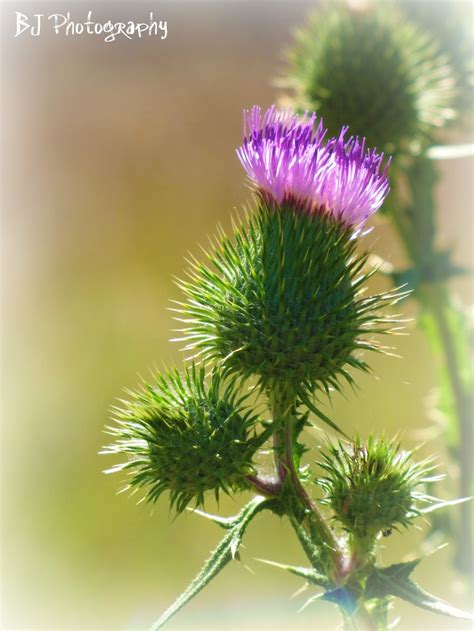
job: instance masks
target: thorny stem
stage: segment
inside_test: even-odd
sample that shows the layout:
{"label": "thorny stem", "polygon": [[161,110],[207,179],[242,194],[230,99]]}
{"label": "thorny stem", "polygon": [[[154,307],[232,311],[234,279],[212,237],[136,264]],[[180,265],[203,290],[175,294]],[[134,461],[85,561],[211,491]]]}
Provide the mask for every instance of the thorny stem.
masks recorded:
{"label": "thorny stem", "polygon": [[282,485],[279,479],[276,480],[272,478],[265,478],[257,475],[249,475],[245,477],[249,483],[260,493],[266,496],[273,497],[278,496],[281,491]]}
{"label": "thorny stem", "polygon": [[[302,525],[307,532],[308,539],[314,542],[319,549],[324,550],[325,558],[329,561],[327,569],[328,577],[335,586],[343,585],[350,574],[357,571],[368,562],[370,551],[352,546],[348,558],[315,502],[311,498],[302,484],[295,461],[295,446],[294,442],[296,418],[295,409],[295,397],[291,388],[276,385],[269,393],[273,421],[275,425],[274,442],[274,453],[277,478],[267,478],[257,475],[247,475],[247,480],[259,493],[275,497],[281,494],[288,481],[295,495],[307,513]],[[377,631],[377,625],[366,608],[364,602],[360,601],[355,612],[350,616],[344,612],[345,624],[348,629],[359,631]],[[315,562],[310,552],[306,551],[311,562]],[[290,519],[297,530],[297,526],[290,514]]]}
{"label": "thorny stem", "polygon": [[316,531],[319,540],[331,560],[332,570],[331,578],[337,586],[344,578],[345,557],[333,533],[316,504],[310,497],[301,482],[294,460],[294,449],[293,438],[296,419],[294,410],[295,406],[295,396],[289,388],[275,386],[271,393],[271,402],[273,422],[280,425],[274,435],[274,441],[275,461],[278,475],[282,486],[289,476],[294,492],[308,513],[307,519],[310,523],[310,530]]}
{"label": "thorny stem", "polygon": [[[307,513],[303,525],[307,531],[309,539],[313,541],[320,550],[324,550],[325,557],[328,561],[327,573],[328,577],[335,586],[343,585],[351,572],[360,568],[352,568],[350,560],[346,555],[318,507],[308,494],[301,481],[295,461],[295,447],[294,443],[296,418],[295,409],[295,397],[292,389],[282,386],[275,386],[270,393],[273,420],[277,428],[274,435],[275,462],[281,488],[289,481],[294,493]],[[349,618],[352,629],[359,631],[377,631],[377,625],[366,608],[364,602],[360,601],[354,614]],[[357,559],[362,565],[364,560]]]}
{"label": "thorny stem", "polygon": [[362,568],[369,568],[373,563],[372,555],[376,540],[376,536],[368,536],[364,538],[357,537],[353,536],[349,536],[348,545],[350,556],[346,568],[346,573],[352,573],[357,571]]}

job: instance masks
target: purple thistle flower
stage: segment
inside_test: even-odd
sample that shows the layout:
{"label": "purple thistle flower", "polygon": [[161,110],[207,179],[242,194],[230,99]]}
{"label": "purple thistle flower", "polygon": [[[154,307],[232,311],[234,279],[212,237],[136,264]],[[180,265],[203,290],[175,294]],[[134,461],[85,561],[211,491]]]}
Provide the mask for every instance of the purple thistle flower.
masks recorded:
{"label": "purple thistle flower", "polygon": [[290,110],[279,110],[273,105],[262,115],[261,107],[255,106],[250,110],[244,110],[244,143],[236,152],[253,185],[264,201],[282,206],[286,205],[312,213],[326,213],[348,226],[360,228],[369,217],[379,209],[389,191],[387,172],[390,158],[382,169],[383,154],[365,148],[365,140],[354,137],[345,138],[349,127],[343,127],[338,137],[326,139],[327,132],[321,119],[316,127],[317,118],[315,114],[299,117]]}

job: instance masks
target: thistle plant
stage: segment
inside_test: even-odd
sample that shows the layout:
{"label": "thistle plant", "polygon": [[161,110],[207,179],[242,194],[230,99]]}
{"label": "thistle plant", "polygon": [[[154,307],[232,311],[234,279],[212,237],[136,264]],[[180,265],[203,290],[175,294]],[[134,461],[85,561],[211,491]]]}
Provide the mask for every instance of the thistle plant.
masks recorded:
{"label": "thistle plant", "polygon": [[[397,597],[434,612],[461,618],[470,616],[424,592],[410,577],[418,561],[384,567],[376,564],[379,539],[394,529],[406,528],[425,513],[456,502],[439,502],[425,492],[425,485],[436,479],[431,461],[414,462],[398,443],[375,437],[349,438],[355,428],[342,429],[322,409],[323,400],[333,391],[353,384],[357,370],[369,371],[365,356],[370,351],[385,351],[376,338],[398,328],[399,317],[387,312],[404,294],[399,291],[370,295],[366,283],[374,271],[367,266],[368,253],[360,250],[366,220],[380,208],[389,190],[388,169],[390,161],[343,128],[332,138],[314,114],[299,116],[290,111],[255,107],[244,114],[244,140],[237,153],[254,191],[254,200],[231,238],[221,234],[203,261],[193,261],[186,280],[179,283],[185,295],[175,310],[182,325],[181,338],[190,356],[182,371],[173,370],[143,385],[116,409],[110,431],[115,440],[103,452],[122,458],[110,471],[126,471],[131,492],[142,490],[147,501],[154,502],[165,492],[178,514],[187,507],[223,527],[227,532],[196,578],[152,627],[158,630],[231,561],[238,558],[238,549],[249,522],[264,511],[289,521],[307,557],[309,567],[281,566],[320,590],[307,603],[320,598],[337,604],[348,628],[387,629],[389,601]],[[208,494],[224,492],[233,496],[248,490],[254,495],[235,517],[226,518],[202,512]],[[338,435],[320,453],[318,466],[310,472],[304,464],[306,430],[315,422]],[[264,474],[257,463],[264,443],[272,456],[272,475]],[[317,488],[324,493],[322,501],[312,497]]]}
{"label": "thistle plant", "polygon": [[296,46],[291,52],[291,71],[286,79],[286,86],[292,90],[292,101],[299,109],[316,110],[332,133],[350,120],[352,132],[365,135],[370,143],[393,153],[414,150],[439,127],[454,118],[453,99],[455,83],[446,57],[442,55],[431,38],[413,24],[403,19],[390,3],[374,3],[370,10],[345,8],[340,2],[325,3],[310,17],[308,26],[298,32]]}
{"label": "thistle plant", "polygon": [[[453,468],[459,468],[459,495],[471,496],[473,487],[472,447],[473,441],[474,377],[472,357],[472,319],[468,310],[452,292],[450,283],[453,277],[467,272],[455,262],[455,254],[439,242],[435,193],[439,176],[436,162],[440,159],[459,159],[473,153],[473,145],[439,146],[440,132],[467,120],[473,101],[473,42],[466,17],[454,4],[401,0],[354,2],[323,2],[309,17],[307,24],[298,31],[281,86],[286,89],[283,101],[299,111],[315,109],[332,131],[343,123],[393,155],[391,192],[382,212],[392,224],[406,254],[406,267],[401,269],[385,268],[395,286],[404,285],[419,304],[419,323],[436,357],[439,375],[437,418],[443,418],[443,433]],[[472,509],[466,504],[449,521],[449,527],[435,525],[456,541],[455,566],[470,577],[473,568]]]}

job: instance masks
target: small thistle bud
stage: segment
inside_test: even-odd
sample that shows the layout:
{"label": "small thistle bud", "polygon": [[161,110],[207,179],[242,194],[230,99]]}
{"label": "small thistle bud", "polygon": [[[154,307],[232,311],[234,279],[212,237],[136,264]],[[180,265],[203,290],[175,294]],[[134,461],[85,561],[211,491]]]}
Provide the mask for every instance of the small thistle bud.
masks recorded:
{"label": "small thistle bud", "polygon": [[346,129],[336,138],[325,139],[326,133],[321,124],[315,125],[315,116],[299,118],[290,112],[279,111],[272,107],[263,116],[259,107],[245,113],[246,134],[238,155],[255,189],[259,202],[248,223],[239,229],[233,241],[225,238],[208,257],[209,265],[195,263],[190,282],[180,283],[189,301],[180,308],[187,326],[184,330],[189,349],[198,348],[206,359],[219,359],[229,371],[246,376],[258,375],[262,383],[284,383],[311,391],[315,385],[336,387],[342,374],[350,379],[347,366],[366,368],[366,364],[354,353],[361,348],[375,348],[375,344],[361,338],[364,331],[384,330],[388,321],[376,312],[386,296],[362,296],[366,275],[362,270],[366,256],[357,255],[355,233],[381,205],[388,190],[387,167],[382,168],[382,156],[365,148],[365,142],[355,138],[345,139]]}
{"label": "small thistle bud", "polygon": [[107,471],[127,471],[131,477],[127,488],[145,487],[148,501],[156,501],[164,491],[169,491],[172,504],[180,513],[192,499],[202,505],[205,491],[214,491],[217,499],[220,490],[229,493],[246,487],[246,475],[254,473],[252,458],[265,438],[265,433],[257,436],[254,429],[258,420],[242,407],[243,399],[238,398],[232,384],[223,385],[221,375],[215,370],[207,386],[203,369],[193,367],[182,374],[176,371],[158,377],[153,385],[144,384],[141,389],[131,393],[130,401],[115,412],[115,425],[107,430],[117,439],[101,453],[126,455],[129,459]]}
{"label": "small thistle bud", "polygon": [[329,505],[334,512],[336,520],[342,525],[344,529],[359,540],[372,539],[381,532],[386,535],[399,526],[407,527],[418,513],[417,502],[425,497],[416,489],[426,478],[432,468],[427,460],[419,464],[412,462],[410,453],[401,451],[398,443],[370,437],[365,444],[357,437],[353,445],[347,446],[339,442],[337,446],[330,445],[327,451],[322,453],[323,461],[319,464],[325,471],[325,476],[316,481],[324,489],[326,497],[323,502]]}
{"label": "small thistle bud", "polygon": [[385,2],[369,2],[365,7],[352,8],[342,3],[327,2],[311,16],[309,24],[298,33],[296,46],[290,55],[290,65],[284,85],[292,89],[291,102],[299,111],[314,110],[322,117],[330,132],[335,134],[342,125],[349,125],[353,133],[364,135],[370,144],[390,153],[416,146],[456,115],[452,107],[455,93],[452,69],[429,37],[403,18],[392,4]]}

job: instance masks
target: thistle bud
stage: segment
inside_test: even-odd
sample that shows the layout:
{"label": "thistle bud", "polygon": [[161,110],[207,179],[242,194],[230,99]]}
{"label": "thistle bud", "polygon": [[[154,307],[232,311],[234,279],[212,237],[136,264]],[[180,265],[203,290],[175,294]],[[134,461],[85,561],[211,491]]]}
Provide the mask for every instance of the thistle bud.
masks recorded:
{"label": "thistle bud", "polygon": [[466,19],[466,5],[461,2],[434,2],[429,4],[429,10],[425,10],[428,6],[418,0],[398,0],[398,4],[408,20],[416,24],[430,35],[447,59],[452,69],[456,84],[455,105],[456,110],[462,114],[466,113],[472,116],[472,105],[474,81],[472,60],[474,56],[474,41],[472,29],[472,20]]}
{"label": "thistle bud", "polygon": [[312,389],[316,384],[325,388],[336,385],[349,366],[365,368],[365,362],[355,353],[359,348],[375,348],[374,343],[363,338],[363,333],[386,328],[387,321],[377,311],[386,296],[362,296],[367,274],[363,271],[366,255],[356,254],[357,240],[355,236],[369,216],[379,208],[388,192],[387,165],[382,166],[383,156],[366,148],[364,140],[346,136],[346,128],[335,138],[326,138],[326,132],[314,116],[299,118],[292,113],[271,108],[264,114],[256,107],[245,113],[245,138],[238,154],[257,195],[258,206],[232,240],[225,238],[208,257],[208,264],[195,263],[190,282],[180,283],[188,299],[180,308],[187,326],[184,330],[189,349],[198,349],[206,359],[220,360],[231,372],[246,376],[258,375],[263,384],[282,383]]}
{"label": "thistle bud", "polygon": [[220,490],[229,493],[247,487],[246,475],[254,473],[252,458],[266,436],[257,436],[255,430],[257,418],[243,409],[243,399],[237,396],[232,383],[224,385],[218,370],[214,371],[207,385],[203,368],[199,370],[193,366],[182,374],[176,371],[158,377],[153,385],[144,384],[141,389],[130,393],[130,400],[115,412],[115,425],[109,428],[109,433],[115,437],[115,442],[104,449],[103,453],[126,455],[128,460],[113,467],[108,472],[127,471],[131,478],[127,488],[145,487],[148,501],[156,501],[164,491],[169,491],[171,502],[180,513],[193,498],[198,505],[203,503],[205,491],[214,491],[217,499]]}
{"label": "thistle bud", "polygon": [[454,116],[455,81],[451,67],[430,37],[403,18],[392,3],[371,2],[361,8],[352,8],[339,2],[322,4],[311,17],[307,26],[299,30],[296,45],[290,54],[290,65],[285,83],[292,91],[290,96],[293,106],[299,110],[316,110],[333,134],[343,125],[349,125],[353,133],[364,135],[370,144],[389,152],[416,147]]}
{"label": "thistle bud", "polygon": [[332,445],[322,454],[323,458],[319,465],[325,470],[325,475],[316,481],[325,490],[325,497],[323,501],[331,507],[337,520],[345,530],[359,540],[371,539],[381,532],[386,533],[401,526],[407,527],[418,513],[417,502],[424,497],[417,489],[432,469],[428,460],[418,464],[411,461],[411,453],[402,451],[398,443],[370,437],[365,444],[358,437],[350,447],[339,442],[337,446]]}

